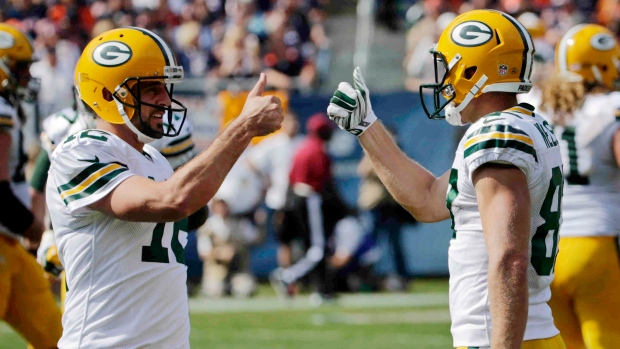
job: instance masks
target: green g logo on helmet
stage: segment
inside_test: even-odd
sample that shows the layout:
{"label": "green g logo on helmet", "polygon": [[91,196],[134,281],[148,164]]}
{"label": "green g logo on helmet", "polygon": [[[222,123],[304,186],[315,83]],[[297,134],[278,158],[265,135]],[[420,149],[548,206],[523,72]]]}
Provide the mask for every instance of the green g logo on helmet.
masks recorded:
{"label": "green g logo on helmet", "polygon": [[473,47],[482,45],[489,41],[493,36],[491,28],[485,23],[478,21],[467,21],[456,26],[451,33],[451,37],[453,42],[460,46],[469,47]]}
{"label": "green g logo on helmet", "polygon": [[108,41],[98,46],[93,52],[93,58],[94,62],[102,66],[109,67],[114,67],[119,66],[127,62],[132,56],[132,51],[130,47],[126,44],[122,42],[116,41]]}
{"label": "green g logo on helmet", "polygon": [[610,35],[606,33],[599,33],[594,35],[593,35],[590,41],[591,46],[596,49],[600,51],[607,51],[611,50],[616,46],[616,42],[614,38]]}

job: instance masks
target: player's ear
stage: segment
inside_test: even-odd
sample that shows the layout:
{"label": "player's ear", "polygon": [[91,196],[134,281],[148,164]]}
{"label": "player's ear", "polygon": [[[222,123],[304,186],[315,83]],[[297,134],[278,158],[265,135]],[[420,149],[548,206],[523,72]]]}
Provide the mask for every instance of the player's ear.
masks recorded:
{"label": "player's ear", "polygon": [[103,88],[102,93],[104,99],[109,102],[113,100],[113,98],[112,94],[107,88]]}

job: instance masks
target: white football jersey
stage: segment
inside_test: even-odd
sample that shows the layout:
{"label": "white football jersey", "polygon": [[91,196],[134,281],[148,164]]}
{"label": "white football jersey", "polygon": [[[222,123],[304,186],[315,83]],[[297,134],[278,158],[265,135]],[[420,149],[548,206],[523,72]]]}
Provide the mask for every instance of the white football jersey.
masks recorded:
{"label": "white football jersey", "polygon": [[113,218],[88,207],[93,203],[107,195],[124,180],[135,175],[151,178],[156,181],[165,181],[174,173],[166,159],[152,147],[146,144],[142,154],[116,136],[100,130],[84,130],[70,136],[58,144],[52,155],[46,191],[47,202],[62,264],[65,268],[68,289],[63,318],[63,334],[58,348],[189,348],[189,315],[184,258],[184,248],[187,242],[186,222],[154,223],[129,222]]}
{"label": "white football jersey", "polygon": [[455,346],[490,346],[492,327],[487,275],[488,271],[488,254],[483,233],[476,193],[471,176],[479,166],[491,162],[511,164],[522,170],[526,175],[531,200],[530,263],[527,273],[529,298],[529,311],[524,339],[528,340],[553,337],[560,332],[554,326],[551,311],[547,303],[551,295],[549,286],[553,278],[553,270],[558,244],[558,232],[561,221],[559,206],[561,201],[563,180],[561,155],[557,140],[550,125],[540,116],[533,113],[533,107],[525,103],[507,110],[486,115],[471,126],[460,141],[450,175],[447,202],[455,231],[449,250],[451,329]]}
{"label": "white football jersey", "polygon": [[572,120],[564,127],[556,125],[554,131],[560,143],[564,167],[565,179],[564,197],[562,203],[563,222],[560,232],[560,236],[617,236],[620,232],[620,221],[617,216],[620,211],[620,170],[617,164],[612,147],[613,137],[620,125],[615,116],[620,114],[620,93],[615,92],[610,94],[587,95],[581,108],[575,112]]}
{"label": "white football jersey", "polygon": [[[9,161],[8,165],[10,180],[10,186],[13,193],[27,208],[31,208],[31,202],[28,190],[28,185],[25,179],[25,169],[28,159],[24,149],[24,137],[22,131],[22,121],[18,115],[17,108],[10,103],[5,98],[0,96],[0,132],[6,132],[11,134],[11,144],[9,152]],[[0,222],[0,234],[4,234],[18,239],[21,236],[11,231],[8,227],[6,227]]]}

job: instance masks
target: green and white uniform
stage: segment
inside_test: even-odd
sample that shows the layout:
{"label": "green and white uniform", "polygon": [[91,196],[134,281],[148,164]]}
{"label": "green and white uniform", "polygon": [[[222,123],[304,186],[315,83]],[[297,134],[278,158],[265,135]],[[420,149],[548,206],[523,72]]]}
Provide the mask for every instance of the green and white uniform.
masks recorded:
{"label": "green and white uniform", "polygon": [[61,261],[66,270],[68,290],[63,318],[63,334],[58,348],[189,348],[189,313],[186,286],[186,267],[184,263],[184,248],[187,242],[186,221],[165,223],[149,223],[122,221],[92,209],[88,206],[104,197],[124,180],[135,175],[158,181],[166,181],[173,173],[173,169],[165,158],[154,148],[146,144],[142,154],[116,136],[100,130],[84,130],[70,136],[58,144],[52,155],[46,190],[47,200]]}
{"label": "green and white uniform", "polygon": [[455,347],[466,346],[489,346],[492,332],[491,313],[488,286],[488,254],[483,233],[480,213],[472,177],[475,170],[485,163],[500,163],[513,165],[523,171],[527,178],[531,204],[530,253],[530,264],[527,271],[529,302],[528,318],[524,339],[529,340],[553,337],[560,332],[555,328],[550,308],[546,303],[551,295],[549,286],[553,278],[554,261],[557,253],[558,231],[561,221],[560,210],[563,182],[560,148],[549,124],[541,117],[533,113],[533,108],[525,103],[510,109],[483,117],[470,127],[459,144],[451,172],[447,197],[447,205],[450,211],[455,232],[449,250],[451,329]]}
{"label": "green and white uniform", "polygon": [[554,131],[561,145],[564,166],[566,177],[565,196],[563,200],[563,212],[568,212],[564,218],[561,230],[561,236],[617,236],[620,232],[620,221],[617,216],[620,211],[620,172],[612,149],[613,137],[620,125],[616,118],[620,118],[620,93],[616,92],[609,94],[588,94],[581,108],[574,113],[573,118],[566,127],[555,126]]}

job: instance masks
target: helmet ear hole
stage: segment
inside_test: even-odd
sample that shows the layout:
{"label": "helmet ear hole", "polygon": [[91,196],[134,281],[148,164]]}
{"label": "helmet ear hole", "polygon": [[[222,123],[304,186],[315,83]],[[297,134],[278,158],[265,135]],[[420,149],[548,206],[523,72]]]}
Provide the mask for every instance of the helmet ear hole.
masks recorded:
{"label": "helmet ear hole", "polygon": [[113,99],[112,93],[106,88],[103,88],[102,91],[102,95],[105,101],[106,100],[107,102],[111,102]]}
{"label": "helmet ear hole", "polygon": [[602,72],[606,72],[608,69],[607,65],[602,65],[600,69],[601,69]]}
{"label": "helmet ear hole", "polygon": [[475,74],[477,70],[477,66],[466,68],[463,74],[464,78],[467,80],[471,80]]}

